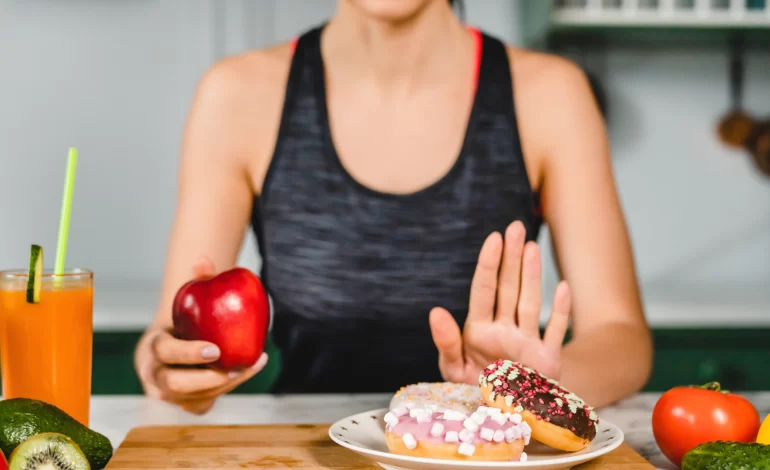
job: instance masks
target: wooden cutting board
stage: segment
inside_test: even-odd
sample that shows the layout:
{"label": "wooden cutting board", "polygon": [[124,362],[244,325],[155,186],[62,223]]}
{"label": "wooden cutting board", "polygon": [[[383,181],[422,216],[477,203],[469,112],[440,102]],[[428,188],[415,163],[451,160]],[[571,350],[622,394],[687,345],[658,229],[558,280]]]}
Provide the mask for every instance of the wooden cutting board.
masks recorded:
{"label": "wooden cutting board", "polygon": [[[331,469],[360,470],[373,470],[381,468],[355,453],[336,444],[328,437],[328,425],[307,425],[223,426],[164,426],[142,427],[132,429],[109,463],[106,469],[140,469],[155,468],[178,469],[201,469],[284,468],[314,470]],[[625,444],[613,452],[574,469],[578,470],[654,470],[652,466]]]}

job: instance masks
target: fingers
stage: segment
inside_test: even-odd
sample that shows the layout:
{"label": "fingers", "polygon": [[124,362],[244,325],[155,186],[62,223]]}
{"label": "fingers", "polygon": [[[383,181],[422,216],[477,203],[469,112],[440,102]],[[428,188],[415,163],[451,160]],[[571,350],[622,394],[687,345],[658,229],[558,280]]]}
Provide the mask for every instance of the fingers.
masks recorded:
{"label": "fingers", "polygon": [[506,229],[502,264],[499,279],[497,295],[497,308],[495,320],[513,323],[515,319],[515,315],[520,287],[522,258],[526,234],[526,229],[521,221],[515,221]]}
{"label": "fingers", "polygon": [[218,371],[211,369],[192,369],[161,367],[156,373],[156,383],[161,390],[172,396],[183,396],[196,394],[220,388],[227,384],[230,380],[228,373]]}
{"label": "fingers", "polygon": [[261,371],[267,363],[268,359],[267,353],[263,353],[255,364],[251,367],[243,370],[227,372],[213,369],[190,369],[162,367],[156,371],[155,381],[156,385],[161,391],[166,400],[177,402],[181,405],[190,405],[196,401],[207,401],[218,397],[231,391]]}
{"label": "fingers", "polygon": [[[216,354],[203,361],[195,360],[196,354],[180,352],[188,349],[199,352],[197,357],[201,357],[200,348],[185,348],[184,346],[199,344],[211,347],[210,343],[200,342],[185,342],[172,337],[168,332],[160,329],[143,337],[138,346],[135,360],[137,373],[148,396],[173,403],[192,413],[200,414],[208,411],[213,405],[217,397],[231,391],[261,371],[268,362],[268,355],[264,352],[252,367],[242,370],[229,372],[208,368],[190,368],[190,364],[209,362],[219,356],[218,349]],[[188,367],[169,367],[169,364],[186,364]],[[181,342],[183,347],[178,347]]]}
{"label": "fingers", "polygon": [[161,331],[154,338],[152,346],[155,355],[158,361],[164,364],[173,365],[192,365],[210,363],[216,361],[220,355],[220,351],[218,347],[211,343],[203,341],[187,341],[178,339],[174,337],[167,331]]}
{"label": "fingers", "polygon": [[566,281],[562,281],[557,287],[554,296],[552,311],[543,339],[544,344],[555,349],[559,349],[562,347],[568,327],[571,308],[571,291]]}
{"label": "fingers", "polygon": [[455,377],[461,376],[464,366],[464,362],[462,344],[462,335],[458,324],[447,310],[442,308],[435,308],[430,312],[429,321],[434,342],[439,352],[439,367],[445,380],[453,381]]}
{"label": "fingers", "polygon": [[161,399],[161,393],[155,383],[154,375],[159,363],[153,350],[153,344],[154,338],[163,330],[157,327],[151,327],[140,339],[137,345],[134,358],[134,364],[138,378],[146,395],[152,398]]}
{"label": "fingers", "polygon": [[534,242],[528,242],[524,247],[521,290],[517,312],[517,324],[522,333],[529,336],[539,336],[539,319],[542,302],[541,297],[541,258],[538,244]]}
{"label": "fingers", "polygon": [[194,278],[201,278],[214,276],[216,272],[215,266],[211,260],[205,257],[201,257],[195,264],[193,267]]}
{"label": "fingers", "polygon": [[495,232],[488,236],[481,248],[476,269],[471,284],[469,304],[469,310],[467,321],[492,321],[498,283],[498,275],[501,258],[503,241],[499,233]]}

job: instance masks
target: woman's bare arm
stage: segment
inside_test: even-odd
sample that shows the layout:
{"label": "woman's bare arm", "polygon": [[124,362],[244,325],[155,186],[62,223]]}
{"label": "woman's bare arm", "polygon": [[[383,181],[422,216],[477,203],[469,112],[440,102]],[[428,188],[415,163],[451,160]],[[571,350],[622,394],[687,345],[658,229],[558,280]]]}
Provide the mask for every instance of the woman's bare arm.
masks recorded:
{"label": "woman's bare arm", "polygon": [[550,230],[562,277],[569,283],[573,294],[572,341],[564,348],[562,360],[562,382],[595,406],[602,406],[640,390],[649,378],[652,360],[651,336],[644,316],[638,288],[629,236],[616,189],[604,123],[593,96],[587,79],[579,68],[564,59],[541,56],[532,59],[536,64],[526,100],[534,116],[528,119],[534,159],[540,163],[541,186],[544,214]]}
{"label": "woman's bare arm", "polygon": [[264,172],[264,150],[277,125],[280,107],[271,83],[267,82],[274,61],[266,59],[267,53],[257,52],[223,61],[211,69],[200,82],[189,113],[182,142],[177,207],[169,242],[161,296],[154,322],[139,342],[135,356],[136,368],[145,390],[149,395],[175,402],[190,411],[203,412],[209,409],[216,397],[232,389],[258,372],[266,362],[265,356],[250,370],[229,374],[211,369],[193,369],[177,366],[212,362],[218,358],[219,352],[215,346],[204,342],[178,340],[169,333],[173,298],[181,285],[197,275],[210,274],[231,268],[235,263],[249,222],[255,190],[254,171]]}
{"label": "woman's bare arm", "polygon": [[179,172],[177,206],[167,252],[162,292],[154,324],[164,327],[171,326],[171,303],[178,288],[192,277],[192,266],[205,255],[220,271],[234,266],[248,224],[253,196],[247,168],[244,164],[251,149],[243,136],[253,135],[239,116],[239,95],[234,72],[221,65],[208,73],[200,84],[190,111],[183,139]]}
{"label": "woman's bare arm", "polygon": [[231,268],[236,262],[250,218],[254,195],[261,193],[261,184],[268,166],[278,128],[290,57],[288,45],[282,44],[266,50],[255,51],[223,60],[210,69],[200,82],[188,115],[182,142],[177,207],[168,247],[162,294],[156,317],[156,325],[170,326],[170,307],[177,289],[192,277],[192,265],[205,255],[219,271]]}

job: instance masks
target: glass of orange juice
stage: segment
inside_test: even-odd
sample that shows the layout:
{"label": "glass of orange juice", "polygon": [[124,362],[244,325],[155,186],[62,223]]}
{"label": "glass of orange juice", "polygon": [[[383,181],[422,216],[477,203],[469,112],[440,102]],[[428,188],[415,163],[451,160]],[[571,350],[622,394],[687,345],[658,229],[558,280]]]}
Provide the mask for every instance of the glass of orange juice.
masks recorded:
{"label": "glass of orange juice", "polygon": [[93,313],[93,272],[80,269],[70,269],[56,276],[50,271],[44,271],[41,280],[39,304],[27,302],[28,272],[23,270],[9,271],[0,271],[0,365],[2,372],[3,398],[29,398],[39,400],[56,406],[88,427],[92,372]]}

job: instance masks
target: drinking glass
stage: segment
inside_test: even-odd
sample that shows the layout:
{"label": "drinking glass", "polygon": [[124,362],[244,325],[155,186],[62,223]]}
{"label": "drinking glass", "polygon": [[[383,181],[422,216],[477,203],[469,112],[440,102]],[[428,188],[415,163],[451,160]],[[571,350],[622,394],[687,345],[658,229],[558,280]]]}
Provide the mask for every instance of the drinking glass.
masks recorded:
{"label": "drinking glass", "polygon": [[43,271],[39,304],[26,302],[28,272],[23,270],[0,271],[0,365],[2,372],[2,384],[3,398],[31,398],[56,406],[88,427],[92,374],[93,311],[93,272],[81,269],[72,269],[55,276],[52,271]]}

